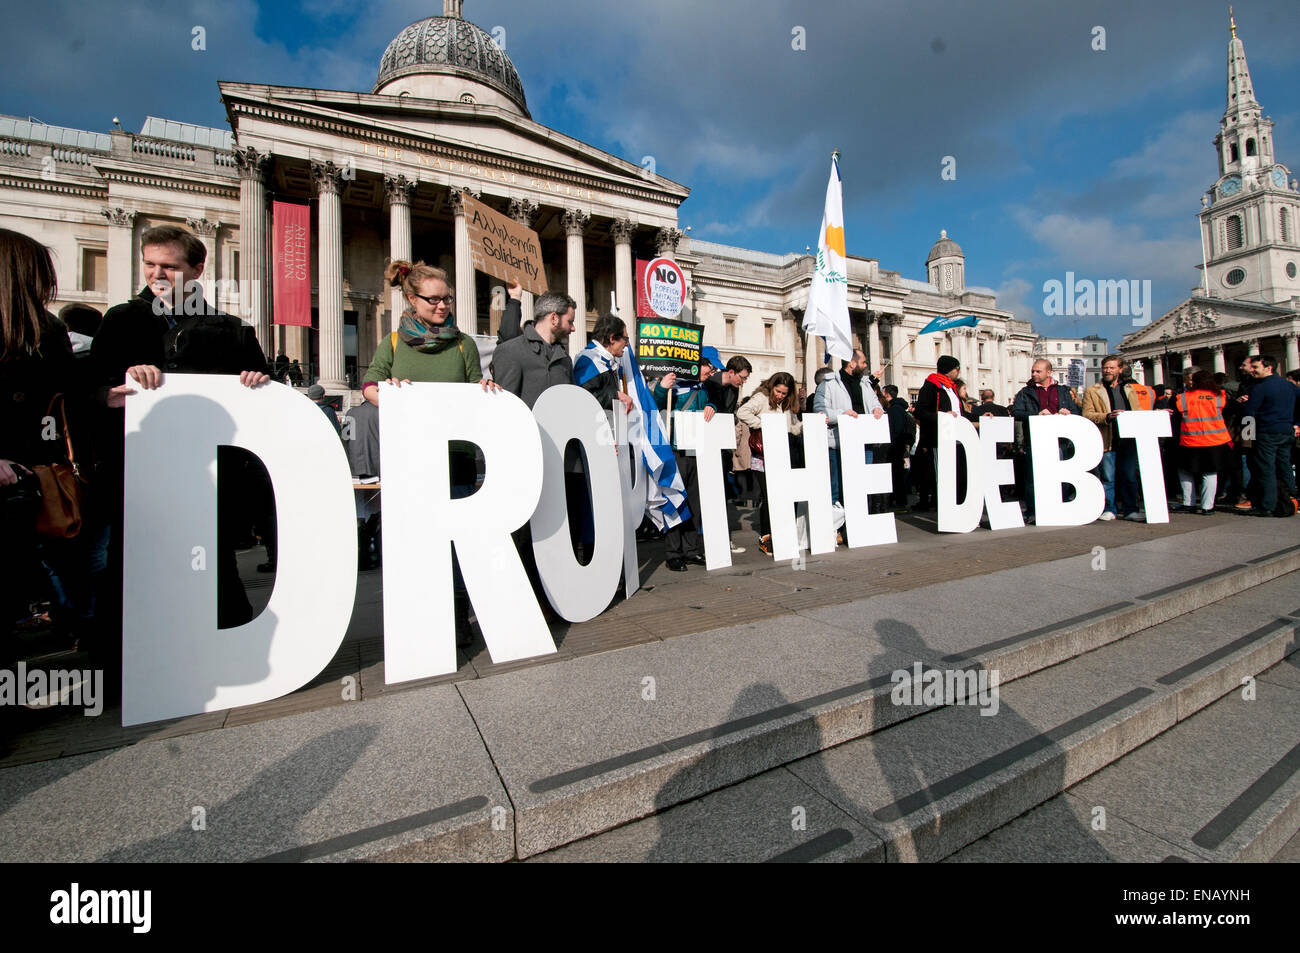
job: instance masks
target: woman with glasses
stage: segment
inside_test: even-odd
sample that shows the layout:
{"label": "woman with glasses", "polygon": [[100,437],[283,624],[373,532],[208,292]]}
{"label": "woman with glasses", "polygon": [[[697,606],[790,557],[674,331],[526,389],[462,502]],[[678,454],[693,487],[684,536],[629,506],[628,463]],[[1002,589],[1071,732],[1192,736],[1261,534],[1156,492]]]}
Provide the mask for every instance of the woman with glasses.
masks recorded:
{"label": "woman with glasses", "polygon": [[479,352],[473,338],[458,329],[452,309],[454,302],[445,272],[421,262],[413,264],[403,260],[394,260],[386,267],[385,276],[390,286],[402,288],[408,304],[401,317],[399,328],[379,343],[363,382],[363,396],[378,407],[379,382],[397,385],[413,382],[475,383],[482,380]]}
{"label": "woman with glasses", "polygon": [[[388,264],[384,275],[391,287],[401,287],[408,304],[397,329],[380,342],[363,382],[363,396],[378,408],[380,381],[399,386],[415,382],[460,383],[481,383],[485,390],[499,390],[496,384],[483,379],[478,349],[472,337],[458,330],[452,308],[454,302],[445,271],[420,262],[396,260]],[[450,468],[452,498],[470,496],[478,480],[478,468],[473,445],[459,441],[451,443]],[[470,645],[467,595],[457,566],[455,573],[456,612],[459,647]],[[368,520],[366,533],[376,534],[379,530]],[[362,538],[362,553],[369,550],[369,540]]]}

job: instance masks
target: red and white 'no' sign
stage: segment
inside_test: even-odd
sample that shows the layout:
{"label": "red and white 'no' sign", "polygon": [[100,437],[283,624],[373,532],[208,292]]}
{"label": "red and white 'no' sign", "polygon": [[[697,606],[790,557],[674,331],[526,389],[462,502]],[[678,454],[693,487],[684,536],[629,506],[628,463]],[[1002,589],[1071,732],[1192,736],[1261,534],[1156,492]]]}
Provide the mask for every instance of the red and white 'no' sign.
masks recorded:
{"label": "red and white 'no' sign", "polygon": [[660,257],[647,262],[638,260],[639,293],[637,314],[641,317],[657,317],[672,319],[680,314],[686,300],[686,279],[680,267],[672,259]]}

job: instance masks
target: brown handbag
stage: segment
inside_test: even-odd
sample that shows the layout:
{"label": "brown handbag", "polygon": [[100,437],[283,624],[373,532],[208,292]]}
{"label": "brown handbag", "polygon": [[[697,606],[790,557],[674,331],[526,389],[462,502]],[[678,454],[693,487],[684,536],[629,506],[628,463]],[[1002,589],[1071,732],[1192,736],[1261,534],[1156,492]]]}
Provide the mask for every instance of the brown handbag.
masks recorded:
{"label": "brown handbag", "polygon": [[41,492],[41,506],[37,514],[35,528],[38,534],[47,538],[66,539],[75,537],[81,530],[85,485],[75,458],[68,428],[63,394],[56,394],[51,399],[46,417],[52,416],[56,403],[59,408],[59,418],[66,449],[67,462],[37,465],[29,467],[39,481]]}

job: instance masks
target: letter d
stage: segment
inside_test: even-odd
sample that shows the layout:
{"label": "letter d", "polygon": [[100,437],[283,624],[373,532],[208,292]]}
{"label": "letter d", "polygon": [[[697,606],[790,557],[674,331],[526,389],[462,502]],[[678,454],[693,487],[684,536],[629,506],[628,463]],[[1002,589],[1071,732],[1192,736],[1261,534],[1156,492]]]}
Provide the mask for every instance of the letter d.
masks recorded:
{"label": "letter d", "polygon": [[[323,669],[341,644],[351,615],[356,583],[355,508],[347,459],[336,433],[310,399],[277,382],[247,389],[233,376],[170,374],[162,388],[138,392],[126,402],[123,647],[123,725],[128,725],[258,703],[287,694],[309,681]],[[265,465],[275,492],[279,550],[275,585],[268,607],[249,623],[219,631],[216,625],[219,572],[193,572],[191,551],[198,544],[217,554],[217,446],[237,446],[255,453]]]}

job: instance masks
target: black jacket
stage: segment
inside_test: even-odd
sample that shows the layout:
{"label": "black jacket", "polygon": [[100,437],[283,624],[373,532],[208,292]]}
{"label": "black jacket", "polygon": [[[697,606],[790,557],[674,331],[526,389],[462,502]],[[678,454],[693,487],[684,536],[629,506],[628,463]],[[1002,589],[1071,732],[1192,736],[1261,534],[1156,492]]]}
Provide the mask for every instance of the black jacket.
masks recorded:
{"label": "black jacket", "polygon": [[920,432],[920,447],[934,449],[937,445],[937,418],[939,413],[947,413],[956,408],[966,418],[973,421],[977,419],[973,414],[967,413],[960,407],[952,408],[946,390],[942,390],[927,379],[923,384],[917,398],[915,416]]}
{"label": "black jacket", "polygon": [[915,437],[917,425],[908,411],[908,402],[900,396],[890,401],[886,409],[890,430],[891,444],[905,448],[910,446]]}
{"label": "black jacket", "polygon": [[722,386],[720,379],[722,375],[718,373],[704,383],[707,399],[707,406],[712,406],[717,413],[728,414],[734,414],[738,405],[739,389],[733,386]]}
{"label": "black jacket", "polygon": [[165,373],[237,374],[243,371],[269,372],[266,356],[257,341],[254,329],[237,318],[204,304],[204,313],[178,316],[154,311],[155,296],[147,286],[127,303],[116,306],[106,313],[92,347],[92,367],[98,384],[110,386],[122,385],[127,367],[143,364],[155,365]]}

